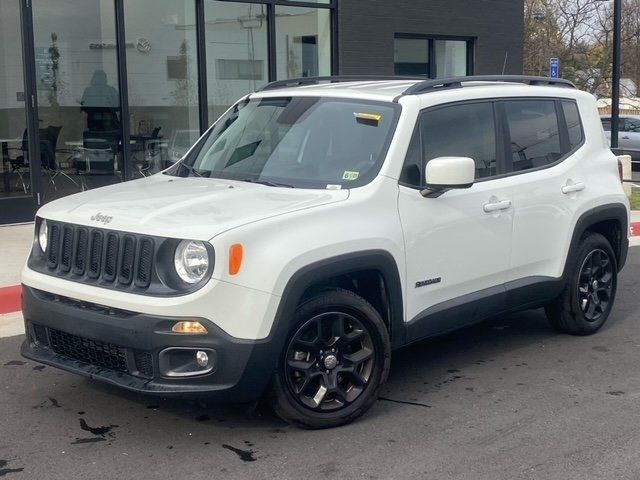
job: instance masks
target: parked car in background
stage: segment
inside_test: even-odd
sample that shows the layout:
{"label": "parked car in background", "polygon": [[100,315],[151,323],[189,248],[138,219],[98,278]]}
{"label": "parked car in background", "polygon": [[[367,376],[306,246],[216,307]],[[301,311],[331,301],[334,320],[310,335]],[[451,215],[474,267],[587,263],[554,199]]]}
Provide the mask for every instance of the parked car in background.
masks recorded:
{"label": "parked car in background", "polygon": [[[632,156],[632,171],[640,171],[640,115],[621,115],[619,129],[619,153]],[[601,119],[605,132],[610,144],[611,134],[611,115],[603,115]]]}

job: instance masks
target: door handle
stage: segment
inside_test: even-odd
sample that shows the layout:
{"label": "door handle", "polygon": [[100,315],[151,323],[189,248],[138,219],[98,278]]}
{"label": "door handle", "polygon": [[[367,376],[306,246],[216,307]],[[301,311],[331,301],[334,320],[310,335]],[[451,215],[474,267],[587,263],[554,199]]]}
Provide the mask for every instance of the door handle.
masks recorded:
{"label": "door handle", "polygon": [[620,138],[625,139],[629,139],[629,136],[623,136]]}
{"label": "door handle", "polygon": [[583,191],[586,187],[586,185],[582,182],[579,182],[571,184],[566,184],[566,185],[562,187],[562,193],[564,194],[568,194]]}
{"label": "door handle", "polygon": [[511,200],[504,200],[502,201],[498,201],[486,204],[482,207],[485,213],[491,213],[503,210],[508,210],[511,206]]}

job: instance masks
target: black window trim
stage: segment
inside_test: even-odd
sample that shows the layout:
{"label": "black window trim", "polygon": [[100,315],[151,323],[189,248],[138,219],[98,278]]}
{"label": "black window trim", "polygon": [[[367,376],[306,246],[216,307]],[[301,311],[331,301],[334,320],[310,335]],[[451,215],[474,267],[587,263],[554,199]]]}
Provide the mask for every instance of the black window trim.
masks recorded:
{"label": "black window trim", "polygon": [[[418,134],[419,149],[422,153],[422,136],[420,126],[420,120],[422,112],[419,112],[415,125],[410,138],[406,154],[403,163],[398,182],[400,186],[402,186],[413,189],[417,190],[421,190],[425,187],[421,186],[416,186],[402,180],[404,170],[407,166],[407,162],[414,139]],[[424,182],[424,168],[423,166],[424,162],[422,158],[421,159],[418,167],[419,169],[419,177],[422,185]]]}
{"label": "black window trim", "polygon": [[[419,128],[422,116],[432,111],[447,107],[477,103],[494,103],[494,118],[496,134],[496,169],[498,173],[493,176],[476,179],[473,184],[496,180],[535,172],[555,167],[573,155],[584,146],[586,140],[582,118],[576,99],[563,97],[529,96],[514,96],[512,97],[505,97],[465,100],[440,104],[422,109],[418,114],[415,127],[411,137],[410,143],[415,135],[415,129]],[[571,102],[577,107],[581,133],[581,142],[553,163],[521,171],[512,171],[512,155],[510,147],[510,132],[504,107],[506,102],[513,101],[524,101],[526,100],[545,100],[554,102],[560,135],[561,147],[563,138],[569,141],[568,127],[562,106],[562,102]],[[407,150],[398,182],[400,186],[416,190],[423,190],[425,181],[424,174],[426,164],[425,159],[421,157],[420,168],[420,178],[421,186],[415,186],[401,180],[404,169],[407,165],[407,157],[409,152]],[[422,153],[422,136],[420,131],[420,149]],[[504,148],[499,148],[501,143]]]}

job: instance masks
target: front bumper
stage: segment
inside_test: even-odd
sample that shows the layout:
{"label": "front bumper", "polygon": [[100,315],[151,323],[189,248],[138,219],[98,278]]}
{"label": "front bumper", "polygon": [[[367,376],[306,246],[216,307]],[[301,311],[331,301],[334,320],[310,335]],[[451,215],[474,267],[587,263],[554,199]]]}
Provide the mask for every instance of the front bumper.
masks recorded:
{"label": "front bumper", "polygon": [[[23,286],[23,308],[27,337],[20,352],[26,358],[138,392],[166,396],[195,397],[221,401],[248,402],[256,400],[262,395],[276,368],[279,346],[272,341],[257,341],[237,339],[227,334],[211,322],[203,318],[158,316],[125,311],[79,301]],[[166,377],[160,372],[159,353],[170,347],[215,350],[215,367],[210,373],[188,377]],[[195,320],[205,325],[209,334],[196,336],[169,333],[171,324],[181,320]],[[70,344],[75,350],[61,347]]]}

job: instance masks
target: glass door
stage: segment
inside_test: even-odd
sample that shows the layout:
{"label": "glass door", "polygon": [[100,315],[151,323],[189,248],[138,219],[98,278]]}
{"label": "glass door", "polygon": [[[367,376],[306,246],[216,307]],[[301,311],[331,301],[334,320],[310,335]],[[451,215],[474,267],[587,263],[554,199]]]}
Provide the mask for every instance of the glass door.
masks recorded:
{"label": "glass door", "polygon": [[38,135],[41,193],[43,202],[89,189],[103,186],[123,180],[123,154],[120,99],[118,87],[118,71],[114,0],[33,0],[33,30],[34,34],[35,80],[38,104]]}
{"label": "glass door", "polygon": [[124,2],[125,29],[127,41],[134,44],[126,53],[127,66],[128,100],[130,116],[130,134],[129,141],[130,157],[128,174],[130,178],[141,178],[156,173],[179,160],[200,136],[196,19],[195,0],[137,0]]}
{"label": "glass door", "polygon": [[3,0],[0,4],[0,73],[0,135],[0,224],[22,222],[32,220],[36,202],[36,195],[32,176],[37,169],[32,169],[32,160],[30,156],[27,129],[26,92],[23,72],[24,63],[22,43],[20,0]]}
{"label": "glass door", "polygon": [[213,123],[219,117],[234,103],[243,96],[265,85],[269,80],[268,36],[267,27],[267,6],[261,4],[228,2],[217,0],[205,0],[205,25],[207,68],[208,113],[209,123]]}

